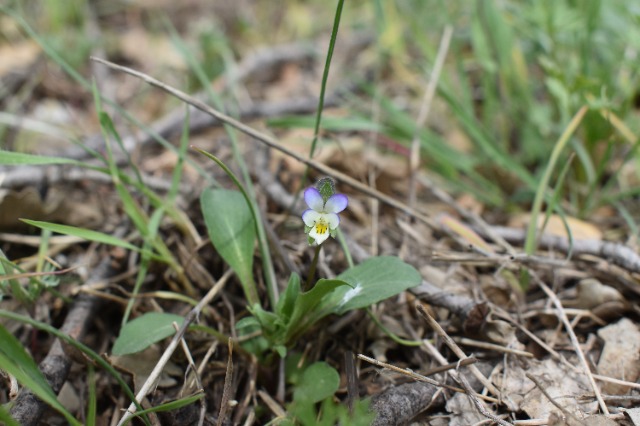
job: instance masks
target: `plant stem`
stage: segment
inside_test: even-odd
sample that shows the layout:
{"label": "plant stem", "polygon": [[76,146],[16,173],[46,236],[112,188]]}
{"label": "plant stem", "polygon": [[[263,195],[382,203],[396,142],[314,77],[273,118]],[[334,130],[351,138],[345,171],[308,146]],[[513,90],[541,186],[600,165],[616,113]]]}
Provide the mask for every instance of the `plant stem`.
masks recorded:
{"label": "plant stem", "polygon": [[312,287],[312,281],[315,275],[316,268],[319,256],[320,248],[321,250],[321,245],[317,245],[315,251],[314,256],[309,271],[305,285],[303,289],[304,292],[309,291]]}

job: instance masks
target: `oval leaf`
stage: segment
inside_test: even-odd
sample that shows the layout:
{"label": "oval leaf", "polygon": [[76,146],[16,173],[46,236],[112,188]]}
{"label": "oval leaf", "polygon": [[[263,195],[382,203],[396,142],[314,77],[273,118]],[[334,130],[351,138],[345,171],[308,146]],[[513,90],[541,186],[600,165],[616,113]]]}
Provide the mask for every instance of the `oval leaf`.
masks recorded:
{"label": "oval leaf", "polygon": [[180,326],[183,322],[184,318],[178,315],[165,313],[153,312],[141,316],[124,325],[121,330],[119,335],[114,344],[112,351],[113,354],[119,356],[138,352],[163,339],[173,335],[176,331],[172,324],[175,322]]}
{"label": "oval leaf", "polygon": [[371,258],[339,275],[337,278],[350,284],[352,288],[344,287],[338,288],[323,301],[323,305],[333,309],[333,313],[342,314],[350,310],[364,308],[402,292],[421,283],[422,279],[419,273],[415,268],[396,257],[388,256],[381,256]]}
{"label": "oval leaf", "polygon": [[338,372],[332,367],[325,362],[316,362],[308,367],[304,372],[302,376],[299,384],[294,391],[294,400],[307,403],[312,402],[314,403],[319,402],[333,395],[339,389],[340,378]]}
{"label": "oval leaf", "polygon": [[209,188],[204,190],[201,196],[201,206],[208,234],[216,250],[229,266],[234,270],[242,284],[247,298],[251,306],[259,301],[253,283],[253,272],[252,274],[254,244],[256,237],[256,229],[251,211],[241,192],[224,189],[215,189]]}

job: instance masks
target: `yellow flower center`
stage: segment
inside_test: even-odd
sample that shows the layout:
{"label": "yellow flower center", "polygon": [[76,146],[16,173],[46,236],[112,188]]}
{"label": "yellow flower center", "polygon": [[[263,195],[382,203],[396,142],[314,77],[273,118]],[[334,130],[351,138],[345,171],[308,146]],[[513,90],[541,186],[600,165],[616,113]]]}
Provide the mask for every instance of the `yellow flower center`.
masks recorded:
{"label": "yellow flower center", "polygon": [[316,232],[321,235],[326,233],[328,230],[328,224],[322,220],[320,220],[315,224]]}

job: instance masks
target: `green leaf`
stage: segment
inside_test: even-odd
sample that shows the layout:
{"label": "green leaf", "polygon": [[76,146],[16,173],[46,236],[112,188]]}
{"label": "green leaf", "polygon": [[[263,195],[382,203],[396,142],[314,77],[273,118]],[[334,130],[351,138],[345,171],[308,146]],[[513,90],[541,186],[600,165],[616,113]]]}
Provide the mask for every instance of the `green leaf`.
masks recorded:
{"label": "green leaf", "polygon": [[281,332],[284,324],[281,318],[277,314],[270,311],[264,309],[258,303],[248,308],[249,310],[259,323],[261,327],[264,337],[270,338],[279,332]]}
{"label": "green leaf", "polygon": [[292,272],[285,292],[281,294],[277,303],[275,311],[279,316],[285,320],[288,320],[292,314],[297,300],[301,291],[300,278],[298,274]]}
{"label": "green leaf", "polygon": [[152,312],[143,315],[126,324],[122,327],[119,335],[114,344],[112,351],[113,355],[125,355],[141,351],[153,344],[165,338],[173,335],[176,331],[172,324],[175,322],[180,326],[183,322],[184,318],[178,315],[165,313]]}
{"label": "green leaf", "polygon": [[27,219],[19,219],[23,222],[41,229],[47,230],[61,234],[75,236],[88,240],[114,246],[122,247],[130,250],[140,252],[139,248],[123,240],[104,233],[77,227]]}
{"label": "green leaf", "polygon": [[4,405],[0,405],[0,424],[3,424],[7,426],[20,426],[20,424],[12,418],[8,411],[5,407]]}
{"label": "green leaf", "polygon": [[253,305],[259,302],[253,279],[253,256],[256,237],[256,226],[250,209],[246,200],[240,192],[224,189],[215,189],[207,188],[201,195],[201,206],[210,239],[216,250],[235,272],[242,284],[249,305]]}
{"label": "green leaf", "polygon": [[317,184],[316,187],[321,195],[325,204],[330,197],[335,194],[335,184],[331,178],[326,177],[320,179]]}
{"label": "green leaf", "polygon": [[364,308],[402,292],[421,283],[422,279],[417,270],[397,257],[387,256],[382,256],[370,258],[336,277],[350,284],[352,288],[345,287],[335,290],[322,305],[332,309],[334,313],[342,314],[350,310]]}
{"label": "green leaf", "polygon": [[[248,340],[242,341],[241,346],[247,351],[259,356],[269,349],[270,345],[266,338],[261,335],[259,335]],[[258,320],[252,316],[251,316],[240,319],[236,324],[236,329],[238,336],[244,336],[249,335],[261,330],[261,326]]]}
{"label": "green leaf", "polygon": [[325,362],[316,362],[308,367],[304,372],[302,376],[299,384],[294,390],[294,400],[302,402],[311,402],[316,403],[325,399],[333,395],[339,387],[340,379],[338,372],[332,367]]}
{"label": "green leaf", "polygon": [[164,412],[173,411],[191,404],[201,399],[206,395],[201,391],[189,396],[188,396],[175,400],[169,401],[164,403],[135,413],[134,416],[139,417],[145,414],[160,412]]}
{"label": "green leaf", "polygon": [[0,151],[0,165],[16,166],[19,165],[40,165],[63,164],[86,165],[82,163],[71,159],[59,157],[42,156],[23,153],[1,150]]}
{"label": "green leaf", "polygon": [[288,322],[283,343],[289,343],[322,318],[332,313],[332,311],[326,308],[321,303],[327,294],[333,292],[338,288],[343,286],[349,289],[349,285],[347,282],[337,279],[330,280],[326,279],[320,279],[312,289],[307,292],[301,294],[296,301],[291,317]]}
{"label": "green leaf", "polygon": [[56,395],[42,374],[33,360],[26,352],[18,340],[2,326],[0,325],[0,354],[0,369],[12,375],[24,386],[28,388],[43,401],[65,416],[69,423],[75,425],[81,425],[58,401]]}
{"label": "green leaf", "polygon": [[[382,130],[382,126],[368,118],[352,116],[353,117],[323,117],[322,122],[322,127],[324,131],[362,131],[379,132]],[[306,116],[286,116],[267,120],[267,127],[290,128],[314,128],[316,117]]]}

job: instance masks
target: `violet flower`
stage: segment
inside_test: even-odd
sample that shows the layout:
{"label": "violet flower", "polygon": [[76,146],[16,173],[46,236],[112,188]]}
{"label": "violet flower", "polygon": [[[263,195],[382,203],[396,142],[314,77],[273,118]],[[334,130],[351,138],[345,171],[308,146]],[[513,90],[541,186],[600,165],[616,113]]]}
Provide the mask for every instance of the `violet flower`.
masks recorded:
{"label": "violet flower", "polygon": [[314,242],[318,245],[322,244],[329,236],[335,237],[335,234],[340,222],[338,214],[346,208],[349,200],[345,194],[333,194],[325,200],[318,189],[314,187],[310,187],[305,190],[304,195],[305,201],[309,207],[302,215],[302,219],[305,224],[305,231],[308,235],[310,244]]}

